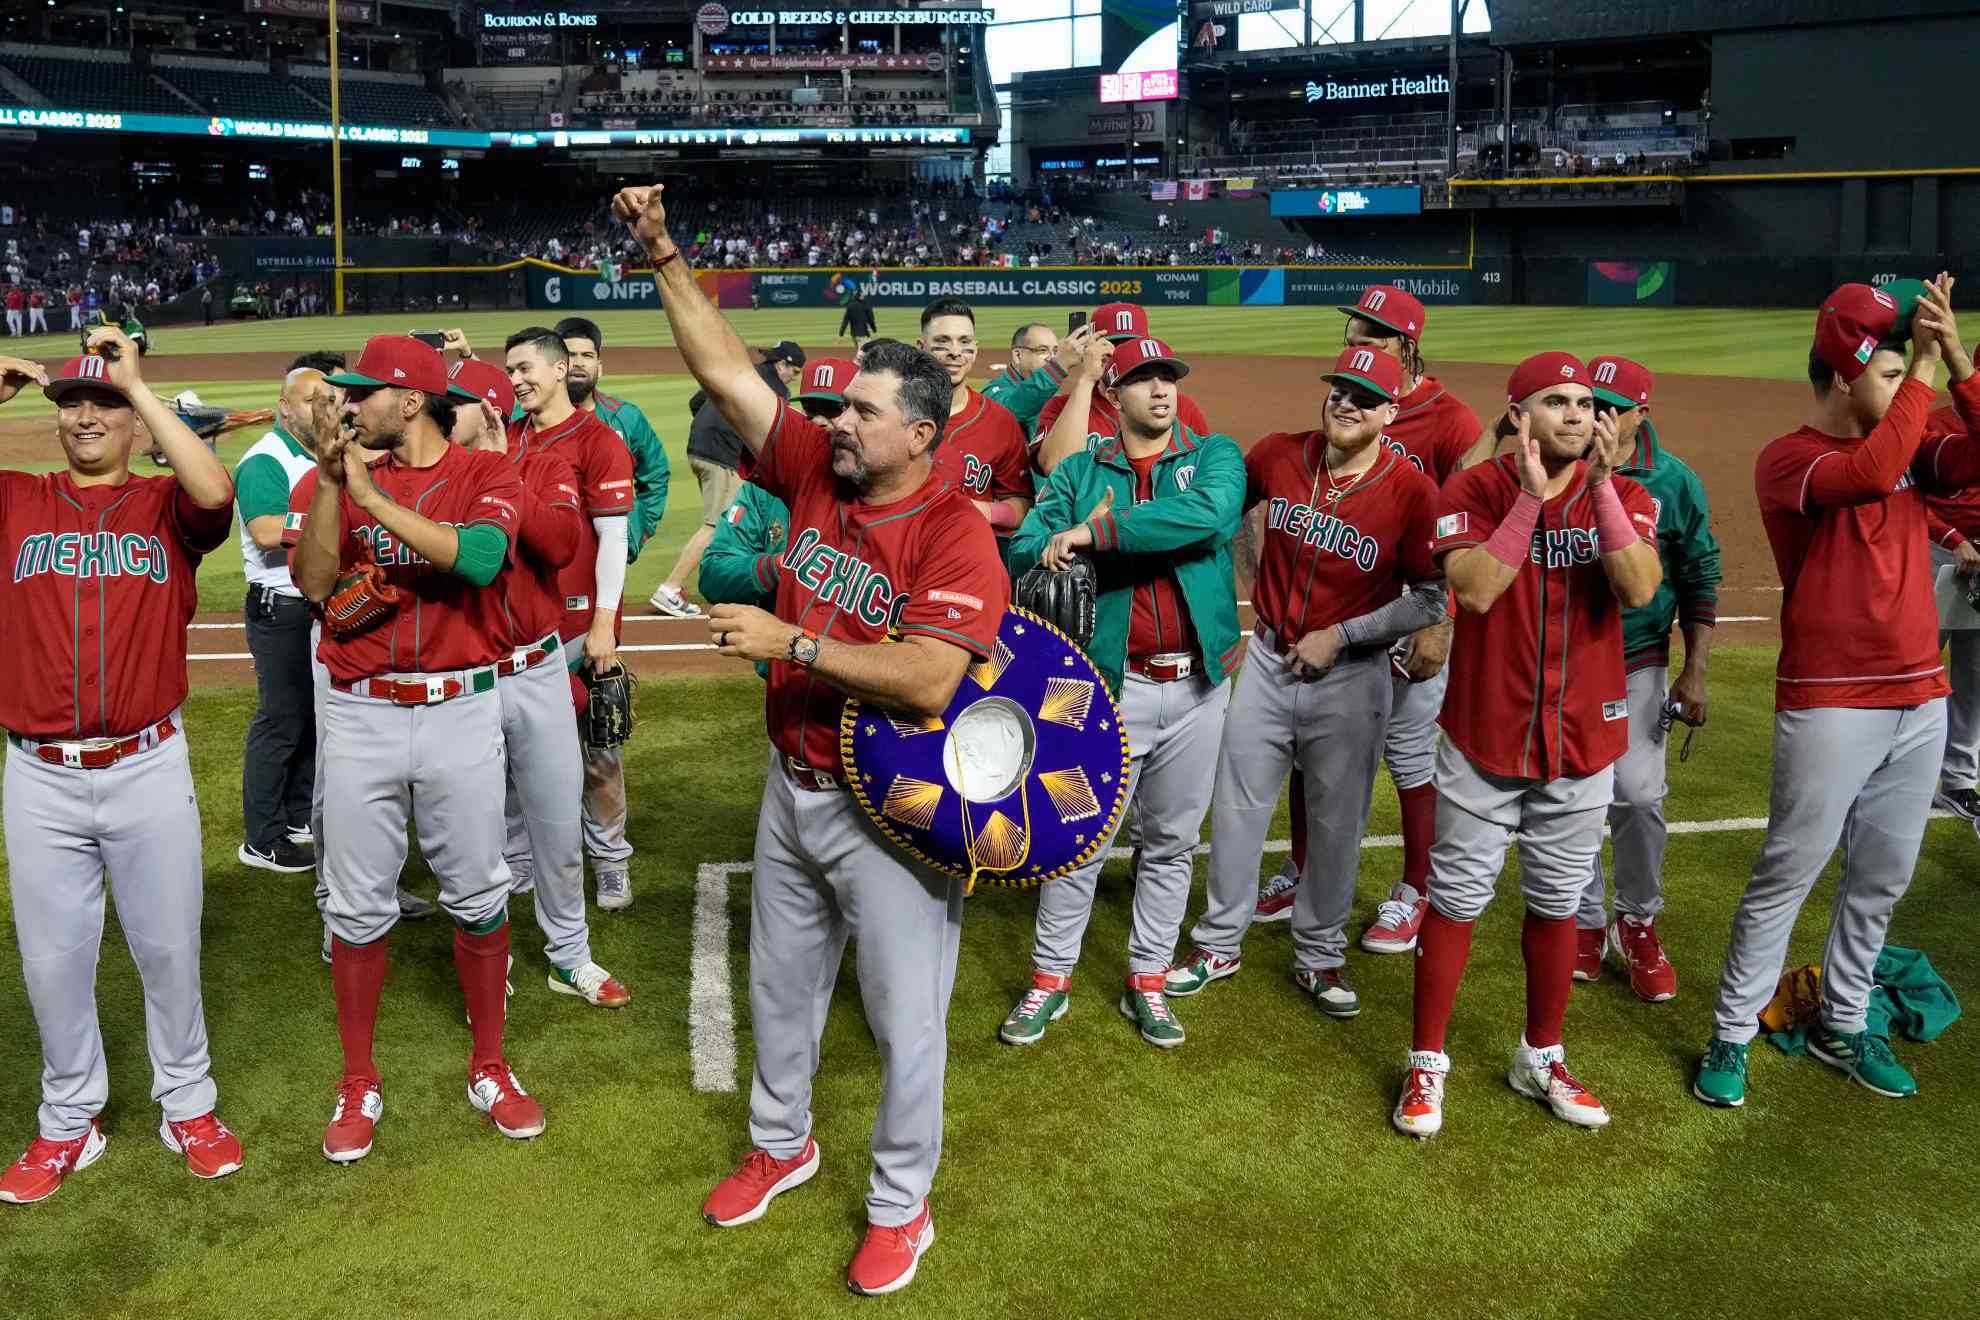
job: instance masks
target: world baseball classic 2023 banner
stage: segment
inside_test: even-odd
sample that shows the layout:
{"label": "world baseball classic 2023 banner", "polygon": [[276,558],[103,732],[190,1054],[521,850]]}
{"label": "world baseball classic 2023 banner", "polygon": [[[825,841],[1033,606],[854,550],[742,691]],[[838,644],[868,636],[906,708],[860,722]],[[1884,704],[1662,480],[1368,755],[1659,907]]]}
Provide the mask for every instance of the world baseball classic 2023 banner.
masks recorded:
{"label": "world baseball classic 2023 banner", "polygon": [[[955,298],[981,305],[1095,305],[1113,300],[1152,305],[1234,306],[1332,305],[1352,302],[1369,283],[1393,283],[1429,303],[1453,304],[1473,301],[1473,271],[1396,267],[1339,268],[1319,267],[1046,267],[1022,269],[939,268],[888,270],[704,270],[696,275],[704,290],[722,308],[830,308],[843,306],[857,287],[872,306],[921,307],[938,298]],[[601,280],[595,271],[566,272],[532,266],[529,273],[529,307],[570,312],[619,308],[658,308],[658,289],[651,271],[625,271],[618,280]]]}

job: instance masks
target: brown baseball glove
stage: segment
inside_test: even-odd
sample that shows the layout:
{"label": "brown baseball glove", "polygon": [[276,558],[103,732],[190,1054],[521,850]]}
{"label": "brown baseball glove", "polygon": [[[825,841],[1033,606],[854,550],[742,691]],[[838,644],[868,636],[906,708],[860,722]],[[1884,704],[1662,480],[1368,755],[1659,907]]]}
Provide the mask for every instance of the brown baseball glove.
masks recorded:
{"label": "brown baseball glove", "polygon": [[361,550],[358,560],[339,578],[324,606],[325,624],[334,636],[341,639],[358,636],[376,627],[397,610],[401,597],[401,591],[387,580],[382,569],[367,549]]}

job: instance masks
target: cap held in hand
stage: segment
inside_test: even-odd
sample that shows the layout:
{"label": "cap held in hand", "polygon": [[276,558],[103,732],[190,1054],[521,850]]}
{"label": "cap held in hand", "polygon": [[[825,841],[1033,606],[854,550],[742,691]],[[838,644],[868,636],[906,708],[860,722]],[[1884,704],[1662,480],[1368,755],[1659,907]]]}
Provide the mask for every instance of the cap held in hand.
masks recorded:
{"label": "cap held in hand", "polygon": [[43,388],[43,396],[58,402],[67,394],[79,388],[93,388],[107,391],[121,398],[128,406],[132,402],[126,391],[111,381],[108,375],[108,359],[99,354],[89,353],[69,359]]}

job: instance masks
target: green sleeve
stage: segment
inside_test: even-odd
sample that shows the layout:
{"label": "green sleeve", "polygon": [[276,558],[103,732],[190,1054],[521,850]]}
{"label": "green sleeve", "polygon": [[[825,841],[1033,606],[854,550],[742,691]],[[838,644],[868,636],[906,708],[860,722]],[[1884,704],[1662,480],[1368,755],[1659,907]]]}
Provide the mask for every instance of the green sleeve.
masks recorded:
{"label": "green sleeve", "polygon": [[636,560],[641,549],[656,529],[664,513],[670,482],[670,467],[662,444],[644,414],[627,404],[629,415],[623,434],[634,459],[635,500],[632,515],[628,522],[629,560]]}
{"label": "green sleeve", "polygon": [[1046,402],[1058,393],[1066,375],[1055,359],[1048,359],[1046,364],[1027,378],[1008,387],[1006,394],[998,400],[1017,418],[1029,437]]}
{"label": "green sleeve", "polygon": [[1235,442],[1220,433],[1201,438],[1193,476],[1186,491],[1124,508],[1119,505],[1095,522],[1094,549],[1134,554],[1171,552],[1208,543],[1213,544],[1231,539],[1240,525],[1247,482],[1242,454]]}
{"label": "green sleeve", "polygon": [[785,542],[789,511],[781,501],[752,485],[744,484],[734,508],[741,512],[733,523],[727,513],[720,517],[700,563],[699,591],[711,604],[732,603],[767,606],[774,597],[780,573],[778,558]]}
{"label": "green sleeve", "polygon": [[1081,453],[1069,457],[1055,468],[1039,489],[1036,502],[1012,537],[1007,552],[1007,563],[1013,578],[1036,566],[1050,537],[1077,524],[1078,481],[1091,466],[1091,460]]}
{"label": "green sleeve", "polygon": [[509,543],[507,534],[495,526],[483,523],[461,528],[457,532],[458,543],[455,562],[449,571],[481,588],[492,584],[506,561]]}
{"label": "green sleeve", "polygon": [[237,504],[242,522],[258,517],[286,515],[289,509],[290,488],[283,465],[271,454],[264,453],[249,457],[239,464],[234,475]]}
{"label": "green sleeve", "polygon": [[1718,590],[1722,577],[1720,547],[1709,526],[1709,506],[1703,486],[1696,473],[1687,466],[1682,469],[1680,509],[1673,512],[1681,531],[1681,538],[1676,549],[1672,589],[1678,600],[1680,623],[1715,624]]}

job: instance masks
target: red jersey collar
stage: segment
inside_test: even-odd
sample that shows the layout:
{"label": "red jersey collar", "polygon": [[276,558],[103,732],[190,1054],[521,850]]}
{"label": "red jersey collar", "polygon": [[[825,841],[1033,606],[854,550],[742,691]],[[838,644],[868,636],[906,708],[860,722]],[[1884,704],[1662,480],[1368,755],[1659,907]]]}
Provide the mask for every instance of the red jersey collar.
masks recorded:
{"label": "red jersey collar", "polygon": [[594,418],[593,414],[578,406],[570,417],[550,428],[538,428],[533,417],[526,416],[522,420],[522,429],[533,436],[540,446],[548,446],[569,437]]}

